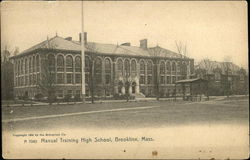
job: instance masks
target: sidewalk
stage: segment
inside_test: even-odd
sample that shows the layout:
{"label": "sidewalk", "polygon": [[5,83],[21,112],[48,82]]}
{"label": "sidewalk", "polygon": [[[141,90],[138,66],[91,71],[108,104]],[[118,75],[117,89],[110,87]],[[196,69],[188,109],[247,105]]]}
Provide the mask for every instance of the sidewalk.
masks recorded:
{"label": "sidewalk", "polygon": [[[174,102],[179,101],[178,102],[182,101],[182,97],[177,97],[175,101],[175,98],[159,98],[159,100],[158,101],[156,97],[152,98],[144,97],[146,98],[137,98],[134,100],[129,100],[128,102],[142,102],[149,101],[147,102],[161,101],[165,101]],[[11,107],[34,106],[42,106],[49,105],[49,103],[41,102],[31,101],[34,103],[32,104],[27,104],[29,103],[23,104],[5,104],[1,106],[3,107]],[[128,101],[126,100],[96,100],[98,101],[94,101],[94,103],[119,103],[126,102]],[[53,103],[50,105],[69,105],[80,104],[83,102],[62,102],[58,103]],[[209,99],[215,101],[224,100],[222,99],[228,98],[225,96],[210,96]],[[229,97],[243,97],[247,95],[245,95],[232,95]],[[87,101],[84,103],[88,104],[91,104],[91,101]]]}

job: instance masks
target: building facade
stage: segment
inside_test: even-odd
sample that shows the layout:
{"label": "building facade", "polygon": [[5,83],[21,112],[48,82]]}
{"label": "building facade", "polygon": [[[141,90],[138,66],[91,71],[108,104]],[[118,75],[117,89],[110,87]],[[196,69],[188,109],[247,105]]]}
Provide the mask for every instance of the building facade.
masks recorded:
{"label": "building facade", "polygon": [[231,62],[221,62],[213,61],[207,59],[200,61],[195,67],[195,73],[196,77],[202,78],[208,80],[209,82],[209,94],[212,95],[221,95],[244,94],[248,94],[248,76],[246,70],[236,65]]}
{"label": "building facade", "polygon": [[[176,81],[189,78],[194,72],[194,60],[163,48],[159,46],[148,48],[146,39],[140,41],[140,47],[132,46],[128,42],[120,45],[108,44],[104,44],[92,42],[87,42],[87,34],[85,33],[85,69],[86,97],[90,97],[91,93],[98,97],[109,97],[117,94],[121,95],[126,93],[140,97],[145,96],[154,97],[158,95],[165,96],[170,96],[174,93],[182,93],[181,88],[174,89]],[[75,41],[70,37],[64,38],[56,36],[40,43],[11,58],[14,65],[14,89],[15,97],[20,97],[25,96],[32,98],[39,94],[44,96],[48,96],[45,89],[53,87],[57,98],[62,98],[69,94],[72,97],[81,96],[81,77],[82,73],[81,56],[81,48],[80,41]]]}

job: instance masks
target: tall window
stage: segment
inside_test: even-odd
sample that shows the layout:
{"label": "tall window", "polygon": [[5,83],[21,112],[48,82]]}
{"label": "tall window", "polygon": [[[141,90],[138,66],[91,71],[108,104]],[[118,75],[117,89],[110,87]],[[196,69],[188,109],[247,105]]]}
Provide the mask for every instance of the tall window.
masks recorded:
{"label": "tall window", "polygon": [[75,72],[81,72],[81,57],[77,56],[75,59]]}
{"label": "tall window", "polygon": [[[66,72],[73,72],[73,60],[72,56],[67,56],[66,59]],[[66,76],[67,82],[66,80],[67,84],[72,84],[73,82],[73,73],[67,73]]]}
{"label": "tall window", "polygon": [[110,84],[111,82],[111,63],[109,59],[107,58],[105,61],[105,82],[106,84]]}
{"label": "tall window", "polygon": [[89,72],[90,70],[90,58],[89,57],[85,57],[85,72]]}
{"label": "tall window", "polygon": [[73,72],[73,60],[72,56],[67,56],[66,59],[66,71],[69,72]]}
{"label": "tall window", "polygon": [[133,60],[131,62],[131,70],[132,72],[136,72],[136,62],[137,61]]}
{"label": "tall window", "polygon": [[40,70],[40,59],[38,54],[36,57],[36,72],[39,72]]}
{"label": "tall window", "polygon": [[95,83],[97,84],[101,84],[102,82],[102,62],[100,58],[96,58],[95,60],[94,69]]}
{"label": "tall window", "polygon": [[67,84],[72,84],[73,82],[73,74],[72,73],[68,73],[66,74],[67,78],[66,76],[67,80]]}
{"label": "tall window", "polygon": [[125,68],[125,76],[129,76],[130,74],[130,64],[128,59],[127,58],[124,62]]}
{"label": "tall window", "polygon": [[148,61],[147,66],[147,82],[148,84],[152,84],[153,82],[152,78],[153,70],[153,65],[151,61]]}
{"label": "tall window", "polygon": [[165,74],[165,66],[164,62],[161,62],[160,65],[160,74]]}
{"label": "tall window", "polygon": [[216,72],[215,75],[215,80],[220,80],[221,78],[221,76],[219,72]]}
{"label": "tall window", "polygon": [[29,59],[29,72],[32,73],[33,71],[32,72],[33,69],[33,65],[32,67],[33,63],[33,58],[31,56]]}
{"label": "tall window", "polygon": [[21,74],[23,74],[23,60],[21,60]]}
{"label": "tall window", "polygon": [[64,57],[62,55],[58,55],[57,58],[57,72],[63,72],[64,70]]}
{"label": "tall window", "polygon": [[163,84],[165,83],[165,64],[166,63],[162,62],[160,64],[160,83]]}
{"label": "tall window", "polygon": [[143,60],[141,61],[140,62],[140,80],[139,78],[140,84],[145,84],[145,64]]}
{"label": "tall window", "polygon": [[118,69],[118,74],[119,72],[122,76],[123,74],[123,63],[121,59],[119,59],[117,63]]}
{"label": "tall window", "polygon": [[81,82],[81,74],[75,74],[75,83],[80,84]]}
{"label": "tall window", "polygon": [[57,84],[64,84],[64,73],[57,73]]}
{"label": "tall window", "polygon": [[33,66],[32,72],[35,72],[36,70],[36,63],[35,65],[36,61],[35,56],[33,56],[32,59],[32,68]]}
{"label": "tall window", "polygon": [[[25,59],[25,74],[29,73],[28,72],[28,61],[29,60]],[[26,79],[27,79],[27,78],[26,77]]]}
{"label": "tall window", "polygon": [[85,57],[85,83],[88,84],[89,84],[90,76],[90,58],[89,57]]}
{"label": "tall window", "polygon": [[181,63],[182,62],[177,62],[177,73],[180,73]]}
{"label": "tall window", "polygon": [[172,72],[176,72],[176,63],[174,62],[172,62]]}
{"label": "tall window", "polygon": [[55,71],[55,56],[51,54],[49,54],[48,57],[48,62],[49,70],[51,71]]}

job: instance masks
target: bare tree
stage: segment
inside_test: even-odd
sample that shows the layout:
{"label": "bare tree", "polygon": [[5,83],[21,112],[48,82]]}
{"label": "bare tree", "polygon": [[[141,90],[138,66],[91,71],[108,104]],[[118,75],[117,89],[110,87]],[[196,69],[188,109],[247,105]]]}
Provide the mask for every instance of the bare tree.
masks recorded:
{"label": "bare tree", "polygon": [[226,89],[225,87],[226,91],[227,98],[228,97],[229,97],[231,85],[229,79],[229,74],[230,66],[229,66],[231,61],[231,57],[230,56],[226,56],[225,58],[224,56],[225,71],[226,76],[225,85]]}
{"label": "bare tree", "polygon": [[56,85],[55,78],[55,68],[51,67],[51,65],[48,59],[44,57],[41,60],[41,71],[42,69],[40,80],[38,83],[39,90],[40,88],[44,94],[45,93],[48,97],[48,100],[51,105],[54,100],[55,100],[55,92],[56,88],[55,83]]}
{"label": "bare tree", "polygon": [[180,41],[179,42],[175,41],[176,46],[178,53],[184,56],[185,58],[187,55],[187,45]]}
{"label": "bare tree", "polygon": [[56,47],[56,45],[51,43],[48,37],[46,43],[48,51],[47,55],[46,53],[42,56],[41,57],[41,75],[39,82],[37,82],[39,90],[40,88],[41,90],[41,91],[47,95],[49,103],[52,104],[52,103],[56,98],[55,92],[56,92],[56,85],[55,73],[55,61],[49,58],[48,54],[51,49],[55,49]]}

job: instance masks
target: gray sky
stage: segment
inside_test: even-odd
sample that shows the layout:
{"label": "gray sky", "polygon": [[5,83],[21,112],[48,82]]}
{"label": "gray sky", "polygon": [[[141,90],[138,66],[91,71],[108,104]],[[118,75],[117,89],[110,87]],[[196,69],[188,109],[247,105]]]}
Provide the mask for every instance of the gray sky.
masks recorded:
{"label": "gray sky", "polygon": [[[107,43],[120,44],[124,42],[131,42],[132,45],[138,46],[140,39],[147,38],[149,47],[159,45],[170,50],[177,51],[174,41],[181,41],[187,44],[188,56],[195,59],[197,61],[204,58],[208,58],[212,60],[221,61],[225,59],[229,59],[238,65],[246,68],[248,64],[247,27],[247,2],[225,2],[219,1],[213,2],[209,1],[197,2],[172,1],[168,2],[161,1],[155,2],[146,1],[142,2],[136,1],[132,2],[118,2],[114,1],[108,2],[99,2],[84,2],[84,29],[88,34],[88,41]],[[73,2],[65,1],[63,2],[1,2],[1,46],[7,45],[11,48],[18,46],[21,51],[30,47],[44,40],[46,40],[47,36],[51,37],[55,36],[56,32],[62,37],[71,36],[78,41],[78,34],[81,30],[81,1]]]}

